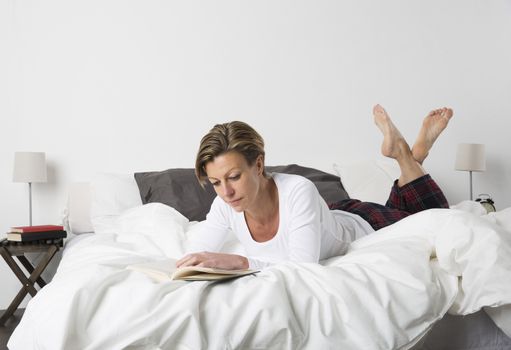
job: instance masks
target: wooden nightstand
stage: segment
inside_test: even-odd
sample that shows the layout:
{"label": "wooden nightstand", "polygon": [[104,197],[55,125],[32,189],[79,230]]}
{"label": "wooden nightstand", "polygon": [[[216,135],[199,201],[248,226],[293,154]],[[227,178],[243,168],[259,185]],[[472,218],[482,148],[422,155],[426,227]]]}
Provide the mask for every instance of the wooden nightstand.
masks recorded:
{"label": "wooden nightstand", "polygon": [[[45,286],[46,282],[40,276],[56,253],[63,245],[63,238],[53,240],[30,242],[20,243],[22,242],[14,242],[4,239],[0,241],[0,253],[8,265],[23,285],[18,293],[0,319],[0,326],[3,326],[8,318],[11,317],[25,297],[29,292],[32,297],[36,296],[37,291],[34,286],[36,282],[41,288]],[[26,253],[45,253],[37,266],[33,266],[25,256]],[[30,274],[28,277],[12,257],[16,257],[23,266]]]}

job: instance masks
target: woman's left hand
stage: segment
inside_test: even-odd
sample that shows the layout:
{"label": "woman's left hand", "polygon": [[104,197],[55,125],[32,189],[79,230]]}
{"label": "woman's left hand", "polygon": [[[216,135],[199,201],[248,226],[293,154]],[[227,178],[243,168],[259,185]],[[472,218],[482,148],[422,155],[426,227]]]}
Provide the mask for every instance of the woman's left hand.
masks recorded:
{"label": "woman's left hand", "polygon": [[243,269],[247,269],[249,267],[248,258],[239,255],[219,253],[207,252],[199,252],[186,255],[177,261],[176,264],[177,267],[192,266],[197,266],[215,268],[231,270]]}

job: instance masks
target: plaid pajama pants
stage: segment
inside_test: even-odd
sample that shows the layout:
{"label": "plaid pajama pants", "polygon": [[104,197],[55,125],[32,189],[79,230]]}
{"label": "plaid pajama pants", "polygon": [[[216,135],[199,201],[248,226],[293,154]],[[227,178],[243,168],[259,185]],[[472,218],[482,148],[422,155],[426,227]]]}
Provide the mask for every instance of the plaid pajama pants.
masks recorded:
{"label": "plaid pajama pants", "polygon": [[329,204],[330,210],[341,210],[356,214],[360,216],[365,220],[376,230],[394,223],[412,214],[423,210],[435,208],[448,208],[448,203],[443,193],[437,184],[428,174],[421,177],[401,187],[397,187],[397,180],[395,181],[388,199],[385,206],[376,203],[364,202],[354,199],[348,199]]}

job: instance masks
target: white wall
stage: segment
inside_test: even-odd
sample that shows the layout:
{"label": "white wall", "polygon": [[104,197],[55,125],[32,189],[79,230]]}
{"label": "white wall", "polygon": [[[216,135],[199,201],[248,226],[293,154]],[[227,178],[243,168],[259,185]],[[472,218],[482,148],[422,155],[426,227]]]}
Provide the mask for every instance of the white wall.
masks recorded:
{"label": "white wall", "polygon": [[[451,204],[468,198],[468,173],[453,171],[456,145],[462,141],[487,144],[487,172],[474,174],[474,193],[491,193],[498,208],[511,206],[510,116],[511,106],[511,4],[510,0],[354,1],[243,1],[239,0],[221,1],[70,1],[66,0],[24,1],[0,1],[0,114],[1,118],[0,157],[0,228],[27,224],[27,185],[11,182],[14,151],[46,151],[50,169],[49,183],[34,185],[34,223],[58,223],[65,204],[68,184],[77,181],[88,181],[96,171],[127,172],[157,170],[173,167],[192,167],[199,139],[215,123],[238,119],[251,123],[267,140],[267,164],[299,163],[331,171],[332,162],[378,157],[382,137],[372,123],[371,108],[376,102],[385,106],[404,135],[412,142],[424,116],[432,107],[451,106],[456,114],[445,133],[440,137],[425,165],[443,188]],[[5,308],[20,286],[4,264],[0,262],[0,308]]]}

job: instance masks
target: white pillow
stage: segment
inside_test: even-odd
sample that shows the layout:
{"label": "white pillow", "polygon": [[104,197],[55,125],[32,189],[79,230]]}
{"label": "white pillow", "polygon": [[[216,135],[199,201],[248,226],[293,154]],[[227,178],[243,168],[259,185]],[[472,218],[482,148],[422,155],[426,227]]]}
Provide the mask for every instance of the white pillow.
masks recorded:
{"label": "white pillow", "polygon": [[121,214],[127,210],[137,206],[142,205],[138,187],[133,173],[129,174],[97,173],[91,184],[91,193],[92,197],[91,208],[91,221],[95,233],[112,232],[117,219]]}
{"label": "white pillow", "polygon": [[390,160],[366,160],[354,162],[341,162],[333,164],[334,171],[341,179],[343,185],[351,198],[382,204],[385,204],[389,196],[394,180],[399,177],[400,171],[397,162]]}

